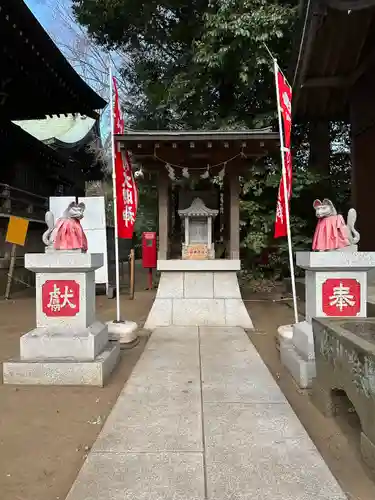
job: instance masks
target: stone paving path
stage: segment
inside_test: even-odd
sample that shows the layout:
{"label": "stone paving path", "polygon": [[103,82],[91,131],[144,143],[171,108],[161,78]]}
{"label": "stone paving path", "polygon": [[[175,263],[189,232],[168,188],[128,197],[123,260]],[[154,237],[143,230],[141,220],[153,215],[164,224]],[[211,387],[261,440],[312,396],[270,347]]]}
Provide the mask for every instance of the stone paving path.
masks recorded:
{"label": "stone paving path", "polygon": [[168,327],[155,330],[100,434],[66,500],[345,500],[345,496],[244,331],[240,328],[204,328]]}

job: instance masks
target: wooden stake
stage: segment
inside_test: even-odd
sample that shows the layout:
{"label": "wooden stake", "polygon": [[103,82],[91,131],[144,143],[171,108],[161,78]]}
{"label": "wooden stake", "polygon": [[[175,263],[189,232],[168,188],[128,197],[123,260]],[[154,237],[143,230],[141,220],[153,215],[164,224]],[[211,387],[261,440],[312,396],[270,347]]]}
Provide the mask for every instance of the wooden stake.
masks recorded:
{"label": "wooden stake", "polygon": [[133,247],[130,252],[130,299],[132,300],[134,299],[135,285],[135,252]]}
{"label": "wooden stake", "polygon": [[11,287],[13,279],[14,272],[16,260],[16,256],[17,246],[16,244],[12,244],[11,255],[10,263],[9,267],[7,284],[6,289],[5,295],[5,299],[8,300],[10,296]]}
{"label": "wooden stake", "polygon": [[148,277],[148,290],[152,290],[153,288],[153,269],[151,268],[149,268]]}

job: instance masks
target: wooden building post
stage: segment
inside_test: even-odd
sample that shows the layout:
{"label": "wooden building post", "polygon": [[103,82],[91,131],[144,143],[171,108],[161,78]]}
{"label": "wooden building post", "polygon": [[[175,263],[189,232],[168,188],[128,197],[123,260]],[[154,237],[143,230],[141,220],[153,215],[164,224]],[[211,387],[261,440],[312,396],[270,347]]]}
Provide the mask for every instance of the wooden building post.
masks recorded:
{"label": "wooden building post", "polygon": [[226,257],[230,259],[230,248],[229,244],[230,240],[230,200],[229,193],[230,195],[229,184],[229,174],[227,173],[223,180],[223,212],[222,216],[223,224],[223,239],[226,250]]}
{"label": "wooden building post", "polygon": [[374,212],[374,196],[375,174],[373,157],[374,151],[373,147],[375,140],[375,125],[362,133],[352,136],[352,156],[353,160],[352,167],[352,199],[358,214],[357,229],[361,236],[358,248],[362,251],[375,251],[375,238],[373,212]]}
{"label": "wooden building post", "polygon": [[158,259],[163,260],[167,260],[168,248],[168,237],[169,207],[169,180],[168,175],[165,169],[161,169],[158,174],[158,216],[159,220],[158,227],[159,242]]}
{"label": "wooden building post", "polygon": [[309,163],[309,169],[314,170],[323,175],[329,175],[330,171],[330,155],[331,151],[330,136],[330,125],[329,121],[321,121],[317,122],[310,122],[309,127],[309,140],[310,144]]}
{"label": "wooden building post", "polygon": [[178,213],[179,207],[180,189],[181,189],[179,185],[175,184],[174,187],[174,231],[172,231],[178,235],[181,235],[182,221]]}
{"label": "wooden building post", "polygon": [[373,90],[375,83],[375,75],[371,67],[356,83],[351,91],[350,100],[351,141],[352,163],[352,199],[358,214],[357,229],[360,234],[359,250],[364,251],[375,251],[375,236],[373,219],[374,205],[374,192],[375,180],[374,157],[375,127],[375,98]]}
{"label": "wooden building post", "polygon": [[229,191],[230,225],[230,241],[229,245],[230,249],[230,259],[234,260],[238,260],[240,257],[239,248],[240,250],[239,225],[240,221],[239,216],[239,197],[240,191],[239,178],[237,173],[233,172],[229,172]]}
{"label": "wooden building post", "polygon": [[174,195],[171,182],[169,182],[169,177],[168,180],[168,195],[167,193],[168,199],[168,241],[171,241],[172,234],[173,230],[174,210]]}

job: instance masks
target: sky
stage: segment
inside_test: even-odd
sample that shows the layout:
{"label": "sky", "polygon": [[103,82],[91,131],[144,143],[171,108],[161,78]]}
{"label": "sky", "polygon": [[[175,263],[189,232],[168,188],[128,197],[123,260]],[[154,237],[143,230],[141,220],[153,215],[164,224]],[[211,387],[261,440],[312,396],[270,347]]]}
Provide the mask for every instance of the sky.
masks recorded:
{"label": "sky", "polygon": [[[24,0],[36,18],[77,72],[90,86],[94,86],[99,93],[103,93],[102,83],[98,76],[101,72],[102,59],[98,56],[103,52],[100,48],[94,48],[90,43],[85,46],[85,40],[81,30],[73,20],[70,8],[71,6],[71,0]],[[98,64],[98,72],[95,76],[89,71],[89,67],[94,67]]]}
{"label": "sky", "polygon": [[38,20],[47,31],[51,25],[52,19],[52,14],[50,8],[44,0],[25,0],[26,5],[28,6]]}
{"label": "sky", "polygon": [[[51,9],[51,4],[53,4],[54,0],[24,0],[26,4],[43,27],[50,35],[52,30],[56,30],[57,26],[56,20],[53,15],[53,9]],[[110,117],[107,111],[102,114],[100,122],[100,134],[102,139],[104,145],[110,130]]]}

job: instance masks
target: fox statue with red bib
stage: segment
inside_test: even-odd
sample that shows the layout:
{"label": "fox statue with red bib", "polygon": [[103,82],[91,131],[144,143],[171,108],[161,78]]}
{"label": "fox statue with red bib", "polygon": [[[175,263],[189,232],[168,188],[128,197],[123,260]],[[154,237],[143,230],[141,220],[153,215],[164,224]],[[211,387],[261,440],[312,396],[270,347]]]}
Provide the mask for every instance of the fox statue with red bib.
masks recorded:
{"label": "fox statue with red bib", "polygon": [[318,222],[313,239],[312,248],[315,251],[332,251],[345,249],[348,250],[356,250],[356,246],[360,239],[360,235],[355,228],[355,224],[357,215],[355,209],[351,208],[348,213],[346,225],[342,215],[338,214],[331,200],[325,198],[321,202],[318,198],[313,204]]}
{"label": "fox statue with red bib", "polygon": [[84,203],[71,202],[64,212],[62,217],[57,220],[56,225],[54,222],[54,217],[51,211],[46,213],[45,220],[48,227],[47,231],[44,233],[42,239],[47,248],[57,250],[80,250],[87,253],[88,245],[86,236],[80,222],[84,215],[85,205]]}

